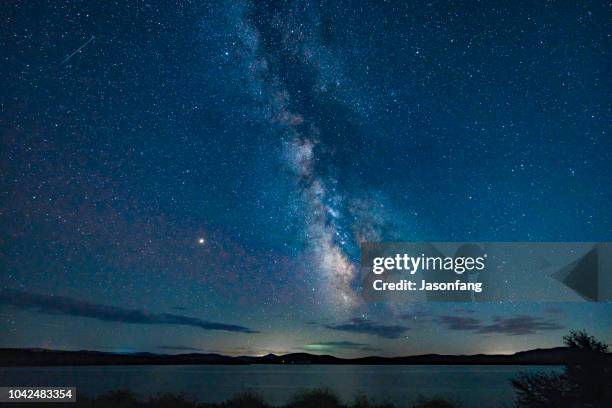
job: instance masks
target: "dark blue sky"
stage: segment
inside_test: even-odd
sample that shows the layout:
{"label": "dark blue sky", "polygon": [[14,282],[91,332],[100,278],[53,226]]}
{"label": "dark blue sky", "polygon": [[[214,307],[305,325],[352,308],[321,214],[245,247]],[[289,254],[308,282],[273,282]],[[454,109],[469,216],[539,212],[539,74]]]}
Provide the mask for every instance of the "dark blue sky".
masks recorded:
{"label": "dark blue sky", "polygon": [[610,6],[601,2],[377,2],[131,2],[10,2],[2,5],[2,70],[0,176],[0,305],[0,346],[114,350],[179,351],[193,349],[239,354],[310,350],[342,355],[438,352],[504,352],[557,345],[566,330],[583,328],[612,341],[611,304],[540,304],[414,305],[362,304],[356,291],[358,246],[360,240],[449,241],[610,241],[612,237],[612,140],[610,134]]}

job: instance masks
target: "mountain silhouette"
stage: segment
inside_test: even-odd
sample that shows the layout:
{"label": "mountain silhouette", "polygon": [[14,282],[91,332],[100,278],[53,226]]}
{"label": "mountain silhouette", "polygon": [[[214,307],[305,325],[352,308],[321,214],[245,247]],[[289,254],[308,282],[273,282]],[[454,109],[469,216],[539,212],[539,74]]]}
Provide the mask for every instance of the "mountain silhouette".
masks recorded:
{"label": "mountain silhouette", "polygon": [[249,364],[342,364],[365,365],[522,365],[563,365],[577,358],[576,351],[563,347],[544,349],[537,349],[519,352],[509,355],[489,355],[485,354],[467,355],[448,355],[430,354],[410,356],[388,357],[372,356],[356,358],[341,358],[329,355],[318,355],[306,353],[294,353],[282,355],[269,354],[264,356],[228,356],[211,353],[194,353],[170,355],[166,354],[142,353],[123,354],[85,350],[75,351],[5,348],[0,348],[0,366],[59,366],[82,365],[200,365],[215,364],[226,365]]}

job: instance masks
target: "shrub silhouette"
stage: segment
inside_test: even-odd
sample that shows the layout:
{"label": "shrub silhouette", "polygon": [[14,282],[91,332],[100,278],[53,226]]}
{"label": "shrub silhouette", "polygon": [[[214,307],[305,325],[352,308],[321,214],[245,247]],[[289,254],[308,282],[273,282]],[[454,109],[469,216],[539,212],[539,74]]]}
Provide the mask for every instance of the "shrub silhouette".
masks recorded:
{"label": "shrub silhouette", "polygon": [[569,335],[563,336],[564,344],[569,348],[570,354],[567,364],[562,374],[552,373],[541,373],[531,374],[523,373],[510,381],[517,394],[516,406],[529,408],[536,407],[556,407],[563,408],[612,406],[612,364],[607,345],[599,341],[584,331],[572,331]]}
{"label": "shrub silhouette", "polygon": [[263,399],[259,394],[254,393],[250,392],[246,392],[238,395],[227,401],[221,404],[215,404],[210,407],[236,408],[268,408],[270,407]]}
{"label": "shrub silhouette", "polygon": [[358,395],[355,399],[352,405],[349,405],[350,408],[394,408],[394,405],[390,403],[376,403],[372,402],[364,395]]}
{"label": "shrub silhouette", "polygon": [[287,408],[339,408],[343,407],[339,399],[331,391],[324,389],[316,389],[314,390],[301,393],[295,396],[291,402],[287,404]]}
{"label": "shrub silhouette", "polygon": [[179,408],[191,408],[197,406],[196,402],[187,398],[183,395],[179,394],[165,393],[160,393],[155,397],[149,398],[148,402],[146,405],[147,407],[160,408],[168,408],[172,407]]}
{"label": "shrub silhouette", "polygon": [[90,401],[85,401],[85,406],[98,407],[104,407],[129,408],[136,407],[140,404],[135,394],[130,391],[126,390],[114,390],[98,397]]}

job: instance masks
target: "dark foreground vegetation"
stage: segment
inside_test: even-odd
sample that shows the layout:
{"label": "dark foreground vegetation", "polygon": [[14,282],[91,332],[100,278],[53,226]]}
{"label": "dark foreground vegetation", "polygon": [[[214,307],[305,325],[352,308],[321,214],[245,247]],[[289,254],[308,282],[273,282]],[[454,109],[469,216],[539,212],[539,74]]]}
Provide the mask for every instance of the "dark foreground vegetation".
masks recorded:
{"label": "dark foreground vegetation", "polygon": [[[244,393],[222,403],[200,403],[182,395],[166,393],[144,399],[140,399],[134,394],[128,391],[114,391],[94,398],[78,397],[78,402],[64,405],[45,403],[45,408],[49,408],[57,406],[68,406],[76,408],[194,408],[334,408],[396,408],[396,405],[388,403],[379,403],[369,400],[366,396],[358,397],[351,403],[344,403],[330,391],[317,389],[296,395],[289,403],[281,406],[273,406],[265,402],[260,395],[253,393]],[[424,399],[409,406],[412,408],[453,408],[457,406],[441,399]],[[33,404],[21,403],[20,407],[30,406],[39,408],[40,404]]]}
{"label": "dark foreground vegetation", "polygon": [[577,352],[574,358],[565,365],[564,372],[560,374],[542,372],[534,374],[523,374],[512,380],[512,384],[517,394],[516,407],[533,408],[543,408],[554,407],[563,408],[612,407],[612,366],[608,346],[583,331],[573,331],[568,335],[564,337],[564,343],[568,348]]}

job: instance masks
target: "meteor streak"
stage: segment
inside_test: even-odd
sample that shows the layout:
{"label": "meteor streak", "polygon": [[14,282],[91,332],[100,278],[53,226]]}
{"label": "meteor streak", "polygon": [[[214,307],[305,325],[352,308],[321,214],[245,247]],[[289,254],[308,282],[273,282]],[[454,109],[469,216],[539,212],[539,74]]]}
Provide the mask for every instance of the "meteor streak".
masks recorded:
{"label": "meteor streak", "polygon": [[62,65],[72,58],[73,56],[79,52],[91,42],[95,39],[95,36],[93,34],[89,40],[88,40],[73,52],[69,55],[62,61],[61,60],[60,65]]}

